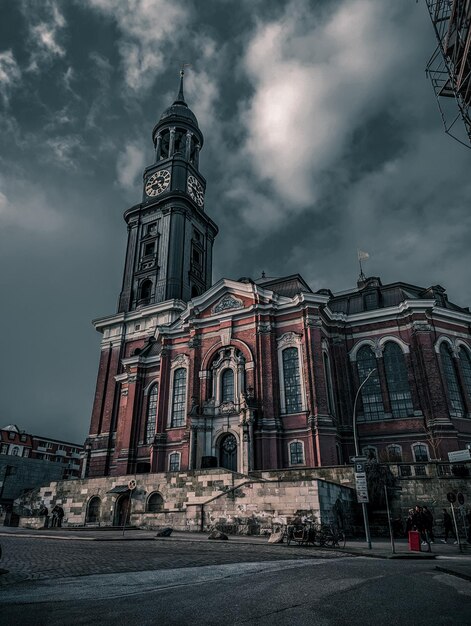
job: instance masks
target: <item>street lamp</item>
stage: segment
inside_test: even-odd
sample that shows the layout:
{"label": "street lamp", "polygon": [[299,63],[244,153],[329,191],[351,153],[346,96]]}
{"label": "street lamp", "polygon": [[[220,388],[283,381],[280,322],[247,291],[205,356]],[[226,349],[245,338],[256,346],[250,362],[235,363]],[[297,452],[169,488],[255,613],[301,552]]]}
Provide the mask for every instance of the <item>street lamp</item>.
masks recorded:
{"label": "street lamp", "polygon": [[[372,368],[366,377],[360,385],[358,389],[354,400],[353,413],[353,428],[355,451],[355,457],[358,457],[360,455],[359,448],[357,431],[356,416],[356,411],[357,403],[360,392],[363,387],[367,382],[371,376],[376,370],[376,368]],[[362,502],[362,510],[365,530],[365,534],[368,547],[370,550],[372,547],[371,540],[367,510],[366,503]]]}

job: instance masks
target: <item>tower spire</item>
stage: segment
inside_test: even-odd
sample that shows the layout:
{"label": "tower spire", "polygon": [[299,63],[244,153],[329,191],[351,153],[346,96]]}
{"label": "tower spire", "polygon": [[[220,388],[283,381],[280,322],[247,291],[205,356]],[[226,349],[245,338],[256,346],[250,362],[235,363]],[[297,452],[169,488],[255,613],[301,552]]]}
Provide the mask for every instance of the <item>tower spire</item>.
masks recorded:
{"label": "tower spire", "polygon": [[186,105],[184,94],[183,86],[184,80],[184,75],[185,71],[184,68],[189,64],[182,63],[180,71],[180,80],[179,89],[178,93],[177,98],[174,104],[178,103]]}

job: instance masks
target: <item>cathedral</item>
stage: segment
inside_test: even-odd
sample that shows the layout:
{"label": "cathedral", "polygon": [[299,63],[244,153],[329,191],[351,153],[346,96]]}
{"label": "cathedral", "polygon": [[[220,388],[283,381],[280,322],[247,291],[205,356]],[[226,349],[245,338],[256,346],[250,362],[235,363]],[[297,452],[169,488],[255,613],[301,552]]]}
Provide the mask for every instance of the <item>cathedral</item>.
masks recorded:
{"label": "cathedral", "polygon": [[206,469],[218,467],[244,474],[255,471],[324,467],[349,463],[354,451],[353,425],[356,421],[361,452],[382,461],[424,463],[436,459],[446,460],[448,452],[471,447],[471,312],[450,302],[442,286],[421,287],[402,282],[383,284],[379,277],[360,276],[356,287],[338,294],[322,288],[314,293],[301,276],[223,279],[212,285],[212,248],[218,229],[205,206],[205,180],[199,169],[199,156],[204,140],[195,115],[185,102],[182,72],[177,99],[161,116],[152,133],[156,159],[144,170],[142,200],[124,212],[128,235],[122,286],[117,313],[94,321],[95,328],[103,335],[94,404],[82,471],[84,478]]}

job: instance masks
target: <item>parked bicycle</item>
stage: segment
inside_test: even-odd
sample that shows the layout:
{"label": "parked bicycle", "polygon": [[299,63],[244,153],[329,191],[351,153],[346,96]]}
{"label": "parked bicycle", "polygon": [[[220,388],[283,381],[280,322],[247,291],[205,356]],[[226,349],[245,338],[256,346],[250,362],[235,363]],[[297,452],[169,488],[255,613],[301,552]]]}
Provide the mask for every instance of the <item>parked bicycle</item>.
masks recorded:
{"label": "parked bicycle", "polygon": [[319,547],[341,548],[345,547],[346,540],[344,532],[332,525],[321,524],[314,520],[307,519],[297,523],[286,525],[283,536],[286,540],[287,544],[295,543],[299,545],[311,545]]}

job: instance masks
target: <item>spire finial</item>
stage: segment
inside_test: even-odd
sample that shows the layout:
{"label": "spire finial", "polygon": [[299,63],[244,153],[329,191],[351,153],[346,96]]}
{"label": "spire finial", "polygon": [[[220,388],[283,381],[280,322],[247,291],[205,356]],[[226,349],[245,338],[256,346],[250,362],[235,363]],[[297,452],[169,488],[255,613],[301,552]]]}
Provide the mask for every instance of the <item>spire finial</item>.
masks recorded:
{"label": "spire finial", "polygon": [[184,96],[183,85],[184,76],[185,72],[185,67],[189,67],[191,65],[183,62],[181,63],[180,74],[180,80],[179,91],[177,97],[176,102],[180,102],[186,104]]}

